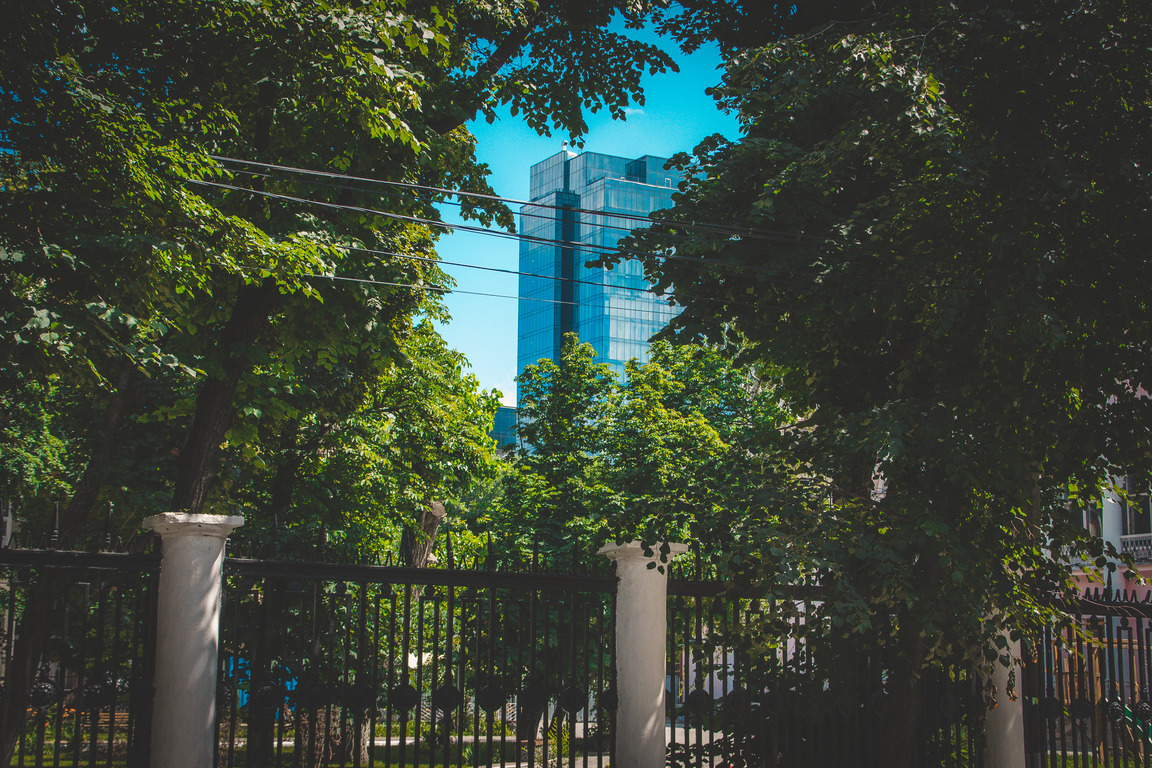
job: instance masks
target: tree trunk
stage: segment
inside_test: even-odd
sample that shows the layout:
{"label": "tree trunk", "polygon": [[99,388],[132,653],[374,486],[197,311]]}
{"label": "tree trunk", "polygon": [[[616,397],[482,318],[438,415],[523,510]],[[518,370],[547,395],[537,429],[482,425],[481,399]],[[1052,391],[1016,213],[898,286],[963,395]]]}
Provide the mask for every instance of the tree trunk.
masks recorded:
{"label": "tree trunk", "polygon": [[924,650],[924,640],[918,636],[910,639],[904,637],[887,670],[885,706],[879,737],[882,748],[878,756],[887,768],[911,768],[915,765],[921,731],[922,700],[920,681]]}
{"label": "tree trunk", "polygon": [[231,316],[221,333],[218,346],[223,365],[222,377],[206,379],[197,395],[195,415],[185,444],[181,450],[171,511],[197,514],[201,512],[216,473],[220,448],[234,415],[234,398],[240,378],[253,367],[248,354],[269,317],[278,297],[278,291],[274,281],[270,277],[258,285],[245,284],[239,289]]}
{"label": "tree trunk", "polygon": [[[269,579],[264,582],[263,597],[260,605],[251,662],[251,681],[253,691],[263,683],[278,686],[284,684],[273,665],[281,659],[284,635],[283,617],[285,613],[285,583],[277,579]],[[275,718],[282,702],[278,702],[276,707],[250,708],[248,727],[247,764],[253,768],[273,765],[275,757]]]}
{"label": "tree trunk", "polygon": [[447,516],[443,503],[434,500],[427,508],[421,510],[418,516],[416,529],[406,527],[402,535],[400,550],[401,558],[405,565],[410,567],[421,568],[427,565],[434,550],[437,531],[440,524]]}
{"label": "tree trunk", "polygon": [[901,664],[901,668],[889,670],[889,677],[886,683],[888,690],[881,736],[884,747],[880,755],[888,768],[912,768],[915,764],[920,728],[919,720],[921,707],[919,682],[913,670]]}
{"label": "tree trunk", "polygon": [[305,768],[322,768],[332,760],[332,733],[334,729],[332,723],[334,712],[331,707],[308,709],[298,706],[296,716],[296,737],[297,764]]}
{"label": "tree trunk", "polygon": [[105,409],[104,419],[99,439],[93,449],[89,461],[79,482],[74,486],[72,497],[64,511],[61,523],[61,548],[66,549],[76,545],[75,539],[81,532],[90,514],[100,490],[103,486],[107,468],[118,447],[118,439],[131,393],[135,369],[131,361],[125,360],[120,363],[115,390],[111,394]]}
{"label": "tree trunk", "polygon": [[275,515],[283,520],[291,503],[300,467],[323,446],[325,440],[336,431],[339,425],[337,421],[323,422],[319,425],[317,434],[304,443],[297,445],[299,423],[293,419],[283,430],[281,440],[281,449],[287,457],[278,466],[270,488],[268,510],[268,519]]}
{"label": "tree trunk", "polygon": [[[4,682],[4,695],[0,700],[0,765],[9,765],[26,723],[28,693],[42,660],[44,646],[51,633],[54,619],[61,614],[56,604],[73,580],[72,571],[40,572],[32,586],[26,609],[17,627],[13,653]],[[118,446],[118,437],[124,418],[135,370],[129,360],[121,363],[118,373],[116,389],[112,392],[105,410],[102,430],[84,472],[75,489],[61,521],[61,543],[63,547],[75,545],[73,540],[87,521],[104,480],[107,467]]]}
{"label": "tree trunk", "polygon": [[57,599],[71,581],[72,575],[70,570],[41,575],[33,586],[18,631],[13,650],[13,656],[5,675],[4,695],[0,703],[0,764],[9,765],[26,723],[28,694],[41,662],[43,649],[50,635],[54,618],[62,613],[56,610]]}
{"label": "tree trunk", "polygon": [[546,707],[546,703],[535,706],[519,706],[517,713],[517,717],[515,726],[517,742],[522,752],[523,760],[531,760],[531,754],[535,749],[535,743],[541,732],[540,726]]}

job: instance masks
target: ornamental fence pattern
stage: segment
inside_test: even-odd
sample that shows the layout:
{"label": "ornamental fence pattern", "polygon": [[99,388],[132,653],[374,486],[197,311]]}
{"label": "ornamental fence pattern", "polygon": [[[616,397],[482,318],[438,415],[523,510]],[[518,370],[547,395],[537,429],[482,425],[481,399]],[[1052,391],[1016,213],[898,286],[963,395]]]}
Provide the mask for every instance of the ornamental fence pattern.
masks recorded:
{"label": "ornamental fence pattern", "polygon": [[[890,719],[897,691],[889,690],[892,667],[881,649],[848,651],[835,671],[826,667],[796,634],[796,625],[821,621],[821,591],[816,587],[794,586],[786,598],[791,616],[775,639],[775,650],[756,645],[756,628],[777,612],[773,601],[729,589],[673,563],[668,592],[668,688],[665,699],[668,716],[668,765],[794,768],[882,767],[892,764],[879,734]],[[963,667],[951,666],[924,673],[918,684],[916,722],[908,725],[914,744],[913,764],[921,768],[975,768],[983,765],[983,721],[986,708],[984,693],[976,677]],[[734,639],[728,628],[739,628],[737,635],[751,633],[753,647]]]}
{"label": "ornamental fence pattern", "polygon": [[1061,630],[1048,630],[1041,645],[1026,649],[1022,673],[1025,723],[1025,746],[1030,765],[1042,768],[1104,768],[1152,765],[1152,594],[1141,598],[1124,590],[1094,588],[1068,603],[1072,623]]}
{"label": "ornamental fence pattern", "polygon": [[0,707],[0,735],[14,742],[12,765],[147,765],[148,759],[152,676],[154,671],[155,584],[159,560],[153,556],[2,550],[0,584],[2,640]]}
{"label": "ornamental fence pattern", "polygon": [[[607,561],[597,574],[580,570],[574,556],[549,574],[539,560],[499,564],[491,555],[465,569],[455,567],[448,538],[443,567],[417,569],[392,566],[320,564],[242,557],[225,558],[217,698],[217,766],[525,766],[603,767],[613,763],[616,653],[614,638],[616,580]],[[0,579],[4,733],[16,738],[10,766],[148,766],[158,554],[0,549]],[[873,737],[890,712],[889,667],[878,652],[852,659],[850,678],[829,676],[800,641],[786,640],[770,653],[740,645],[725,628],[754,626],[774,610],[768,600],[730,590],[689,565],[671,570],[668,593],[666,722],[668,764],[682,766],[886,766],[882,745]],[[963,669],[946,669],[921,681],[916,760],[918,766],[981,766],[983,699],[977,683]],[[819,591],[798,586],[790,597],[795,622],[816,621]]]}
{"label": "ornamental fence pattern", "polygon": [[227,562],[221,637],[221,676],[218,765],[388,766],[597,765],[610,759],[613,661],[613,576],[306,564],[234,559]]}

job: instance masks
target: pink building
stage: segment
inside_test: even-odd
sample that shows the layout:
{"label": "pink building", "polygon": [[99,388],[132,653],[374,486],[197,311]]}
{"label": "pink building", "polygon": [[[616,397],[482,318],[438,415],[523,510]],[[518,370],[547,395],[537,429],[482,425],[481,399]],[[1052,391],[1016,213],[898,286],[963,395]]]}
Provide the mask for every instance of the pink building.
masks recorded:
{"label": "pink building", "polygon": [[[1124,574],[1126,569],[1118,563],[1117,571],[1112,575],[1112,587],[1117,590],[1126,590],[1142,601],[1152,590],[1152,500],[1147,483],[1137,484],[1132,477],[1118,478],[1118,486],[1126,492],[1127,498],[1120,498],[1119,494],[1108,493],[1101,507],[1083,511],[1082,525],[1092,534],[1112,544],[1116,550],[1132,560],[1141,578],[1129,580]],[[1081,591],[1103,587],[1108,581],[1093,564],[1085,563],[1075,576]]]}

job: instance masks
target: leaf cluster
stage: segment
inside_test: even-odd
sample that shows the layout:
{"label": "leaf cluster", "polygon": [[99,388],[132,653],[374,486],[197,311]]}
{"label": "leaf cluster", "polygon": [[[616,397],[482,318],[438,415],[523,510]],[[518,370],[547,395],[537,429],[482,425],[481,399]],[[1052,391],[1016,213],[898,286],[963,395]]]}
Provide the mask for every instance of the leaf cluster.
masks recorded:
{"label": "leaf cluster", "polygon": [[706,560],[722,561],[748,526],[750,506],[791,470],[783,459],[782,442],[771,435],[786,417],[770,381],[733,365],[724,355],[704,347],[674,347],[664,342],[652,345],[647,362],[629,361],[624,382],[618,381],[609,365],[596,362],[593,348],[568,335],[558,360],[543,359],[526,369],[520,378],[519,434],[525,446],[503,477],[499,493],[482,500],[487,526],[520,538],[523,548],[568,554],[575,547],[587,554],[609,541],[639,540],[654,546],[670,541],[692,541]]}
{"label": "leaf cluster", "polygon": [[[1147,280],[1150,92],[1144,47],[1152,40],[1152,17],[1124,2],[1087,3],[933,3],[895,9],[877,5],[871,17],[818,24],[739,48],[716,95],[721,105],[738,113],[746,135],[732,142],[715,137],[675,160],[688,178],[674,208],[628,247],[679,258],[649,261],[648,268],[686,306],[666,335],[685,341],[743,339],[757,358],[781,367],[780,393],[794,413],[807,414],[795,456],[828,485],[825,506],[803,505],[811,536],[801,544],[814,576],[839,596],[844,631],[867,630],[877,616],[900,616],[891,635],[913,659],[979,655],[987,637],[1005,627],[1034,633],[1061,613],[1054,599],[1069,583],[1066,556],[1089,545],[1068,521],[1106,492],[1111,475],[1149,472],[1148,313],[1141,286]],[[706,234],[683,223],[722,220],[747,236]],[[692,257],[727,266],[702,270]]]}

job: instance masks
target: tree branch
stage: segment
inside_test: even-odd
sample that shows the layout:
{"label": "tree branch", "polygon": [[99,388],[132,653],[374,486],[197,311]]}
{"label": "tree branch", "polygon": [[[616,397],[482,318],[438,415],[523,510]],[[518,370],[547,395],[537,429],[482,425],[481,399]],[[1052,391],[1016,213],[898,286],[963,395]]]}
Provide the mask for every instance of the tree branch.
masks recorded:
{"label": "tree branch", "polygon": [[438,119],[430,122],[431,129],[441,135],[448,133],[472,119],[483,103],[483,94],[487,86],[499,72],[525,45],[531,32],[536,29],[547,7],[547,3],[540,1],[535,12],[527,18],[524,26],[513,30],[506,36],[471,77],[470,76],[461,92],[471,94],[458,111],[452,110]]}

